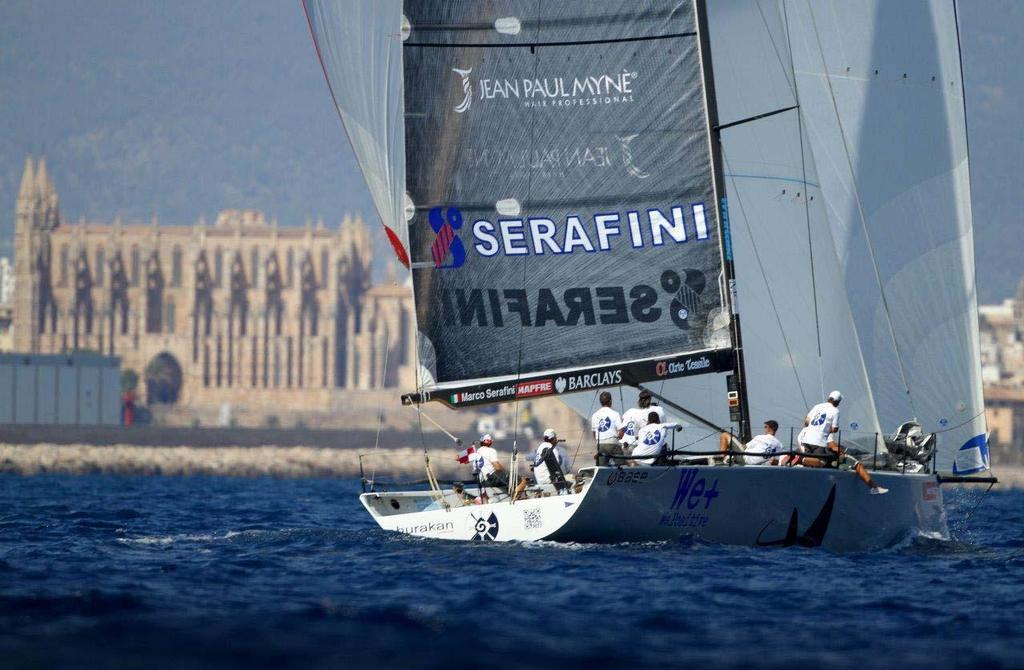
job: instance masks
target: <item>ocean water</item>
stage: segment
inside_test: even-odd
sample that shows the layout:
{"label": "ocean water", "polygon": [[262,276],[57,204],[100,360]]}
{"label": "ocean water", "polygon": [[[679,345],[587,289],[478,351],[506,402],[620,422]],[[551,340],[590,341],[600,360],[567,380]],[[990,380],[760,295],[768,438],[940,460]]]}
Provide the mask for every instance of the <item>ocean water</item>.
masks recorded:
{"label": "ocean water", "polygon": [[765,667],[1024,667],[1024,492],[948,491],[953,541],[918,540],[884,552],[837,556],[818,549],[744,549],[685,543],[563,546],[552,544],[459,544],[392,536],[379,531],[358,504],[356,481],[0,475],[0,667],[175,667],[432,668]]}

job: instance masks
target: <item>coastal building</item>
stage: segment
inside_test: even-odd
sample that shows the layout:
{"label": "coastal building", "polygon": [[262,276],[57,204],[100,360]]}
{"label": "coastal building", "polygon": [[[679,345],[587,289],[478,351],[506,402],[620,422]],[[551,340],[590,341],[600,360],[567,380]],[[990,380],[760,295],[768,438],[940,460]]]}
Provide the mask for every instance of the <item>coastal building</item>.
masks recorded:
{"label": "coastal building", "polygon": [[14,269],[10,261],[7,257],[0,257],[0,306],[8,304],[13,299],[15,280],[14,273]]}
{"label": "coastal building", "polygon": [[1003,460],[1024,462],[1024,280],[1022,280],[1014,297],[1004,300],[1000,305],[979,305],[979,322],[980,348],[987,420],[990,431],[990,442],[998,448],[997,452]]}
{"label": "coastal building", "polygon": [[307,223],[304,227],[283,227],[254,210],[226,210],[212,224],[170,225],[143,223],[67,221],[60,212],[58,195],[44,160],[27,159],[16,204],[12,349],[35,354],[89,351],[121,357],[123,368],[138,373],[143,401],[207,408],[238,407],[282,417],[293,411],[330,411],[338,406],[338,392],[414,387],[414,320],[411,292],[400,285],[371,285],[371,237],[362,219],[346,215],[337,229]]}

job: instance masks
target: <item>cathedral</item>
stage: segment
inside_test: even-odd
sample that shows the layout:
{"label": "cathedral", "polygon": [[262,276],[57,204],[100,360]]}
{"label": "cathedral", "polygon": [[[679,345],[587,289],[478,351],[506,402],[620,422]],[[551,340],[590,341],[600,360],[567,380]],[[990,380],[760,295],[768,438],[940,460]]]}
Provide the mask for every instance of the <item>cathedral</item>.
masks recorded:
{"label": "cathedral", "polygon": [[410,289],[394,282],[371,285],[372,248],[369,230],[360,218],[346,215],[337,231],[318,226],[280,227],[255,210],[226,210],[209,226],[203,219],[194,225],[65,222],[60,213],[57,192],[43,160],[27,159],[16,204],[15,255],[14,350],[23,352],[54,353],[88,350],[121,357],[123,369],[137,372],[144,402],[214,407],[226,404],[270,411],[307,410],[328,411],[344,391],[414,387],[414,314]]}

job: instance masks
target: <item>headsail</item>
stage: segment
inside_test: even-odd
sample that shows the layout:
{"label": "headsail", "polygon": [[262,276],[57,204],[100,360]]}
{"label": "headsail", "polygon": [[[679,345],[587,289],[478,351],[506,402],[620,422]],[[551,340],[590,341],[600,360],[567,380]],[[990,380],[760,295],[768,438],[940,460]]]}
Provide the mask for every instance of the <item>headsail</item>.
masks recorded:
{"label": "headsail", "polygon": [[859,347],[881,424],[890,430],[902,421],[915,418],[926,432],[939,433],[938,470],[966,474],[988,469],[979,354],[967,136],[955,2],[937,0],[830,2],[786,3],[797,87],[829,219],[837,266],[841,269]]}
{"label": "headsail", "polygon": [[331,94],[388,237],[400,262],[409,267],[407,233],[404,214],[405,155],[402,93],[401,0],[374,0],[370,2],[340,2],[332,0],[302,0],[313,39]]}
{"label": "headsail", "polygon": [[[978,351],[967,145],[954,3],[922,0],[894,3],[875,0],[836,2],[712,2],[709,17],[719,115],[723,156],[745,344],[750,408],[754,425],[771,417],[785,426],[801,426],[804,412],[834,387],[844,390],[842,440],[871,454],[873,441],[913,418],[928,432],[938,433],[937,470],[960,474],[982,472],[988,468]],[[655,389],[722,426],[728,422],[723,378],[675,379]],[[575,404],[583,412],[592,400],[587,398]]]}

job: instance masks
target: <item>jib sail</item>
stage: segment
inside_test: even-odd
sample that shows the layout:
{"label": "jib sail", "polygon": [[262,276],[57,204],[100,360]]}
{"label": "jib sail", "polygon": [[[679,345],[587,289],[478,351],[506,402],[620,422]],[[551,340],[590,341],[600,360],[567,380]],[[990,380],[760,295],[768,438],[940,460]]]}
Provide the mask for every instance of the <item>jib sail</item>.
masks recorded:
{"label": "jib sail", "polygon": [[731,366],[727,319],[723,317],[722,260],[697,22],[692,2],[453,2],[436,0],[405,5],[404,58],[406,189],[411,204],[408,235],[421,345],[422,386],[427,390],[450,389],[442,398],[454,404],[584,390],[621,383],[718,371]]}

